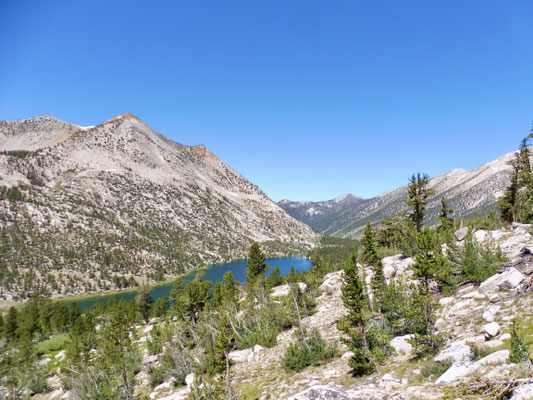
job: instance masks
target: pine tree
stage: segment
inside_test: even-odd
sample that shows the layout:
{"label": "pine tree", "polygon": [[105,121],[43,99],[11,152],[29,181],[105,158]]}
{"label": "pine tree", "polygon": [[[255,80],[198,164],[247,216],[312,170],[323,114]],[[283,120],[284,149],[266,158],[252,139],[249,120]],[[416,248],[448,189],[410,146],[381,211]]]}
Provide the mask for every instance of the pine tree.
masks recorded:
{"label": "pine tree", "polygon": [[439,229],[445,231],[449,230],[449,229],[453,228],[454,220],[449,216],[454,213],[454,210],[449,207],[448,204],[446,197],[442,197],[441,200],[441,209],[440,207],[438,218],[441,223]]}
{"label": "pine tree", "polygon": [[361,245],[362,249],[361,260],[362,264],[369,265],[373,267],[380,263],[380,258],[377,252],[373,229],[372,228],[369,222],[368,222],[363,233],[361,240]]}
{"label": "pine tree", "polygon": [[265,256],[261,250],[258,243],[254,242],[251,246],[249,252],[247,263],[246,280],[246,284],[248,288],[252,288],[254,285],[258,277],[263,276],[267,270],[267,266],[264,262],[265,260]]}
{"label": "pine tree", "polygon": [[286,275],[284,281],[287,283],[295,283],[299,281],[300,281],[300,276],[298,272],[296,270],[293,263],[292,265],[291,263],[290,273]]}
{"label": "pine tree", "polygon": [[172,309],[175,314],[180,317],[184,317],[186,314],[185,286],[181,278],[177,278],[173,284],[173,288],[170,293],[170,299],[172,303]]}
{"label": "pine tree", "polygon": [[520,167],[518,154],[513,160],[509,161],[509,165],[511,166],[510,175],[510,184],[506,188],[502,197],[498,199],[498,204],[501,218],[507,222],[510,226],[515,221],[516,217],[518,201],[519,181]]}
{"label": "pine tree", "polygon": [[153,299],[150,294],[149,288],[145,287],[140,289],[136,298],[137,302],[137,306],[140,313],[145,323],[148,324],[151,310],[152,309]]}
{"label": "pine tree", "polygon": [[196,280],[192,280],[185,288],[183,294],[185,315],[187,315],[194,325],[198,320],[200,312],[202,311],[207,303],[211,289],[211,281],[204,281],[200,282]]}
{"label": "pine tree", "polygon": [[413,174],[409,180],[408,191],[408,198],[403,202],[411,209],[410,216],[411,218],[416,225],[417,231],[421,234],[422,228],[422,224],[425,214],[427,199],[434,194],[434,190],[428,187],[429,182],[429,178],[427,174],[418,173],[417,175]]}
{"label": "pine tree", "polygon": [[530,360],[529,351],[529,346],[526,345],[524,340],[522,336],[519,331],[519,327],[516,318],[512,322],[511,339],[511,353],[509,359],[510,363],[519,363]]}
{"label": "pine tree", "polygon": [[113,375],[121,382],[123,395],[122,397],[128,400],[132,399],[134,372],[140,360],[137,353],[137,349],[130,334],[131,323],[125,303],[121,301],[116,311],[113,312],[110,322],[103,328],[100,340],[103,352],[103,360],[108,370]]}
{"label": "pine tree", "polygon": [[442,343],[442,339],[434,333],[435,313],[435,303],[431,294],[431,283],[434,282],[440,271],[444,266],[446,259],[442,256],[439,243],[435,234],[430,228],[425,228],[422,232],[418,239],[418,245],[419,251],[415,257],[415,263],[411,267],[415,276],[418,280],[418,291],[412,294],[412,303],[410,307],[412,322],[415,333],[415,342],[418,354],[432,353],[436,352]]}
{"label": "pine tree", "polygon": [[373,296],[373,307],[375,311],[381,311],[383,305],[384,295],[386,291],[386,280],[383,272],[381,260],[377,252],[373,229],[369,223],[367,223],[361,241],[362,250],[361,259],[364,264],[372,267],[373,273],[370,284]]}
{"label": "pine tree", "polygon": [[272,271],[270,275],[268,276],[266,280],[267,288],[271,289],[272,288],[281,285],[283,282],[283,277],[281,274],[279,266],[276,266]]}
{"label": "pine tree", "polygon": [[216,282],[211,300],[211,304],[214,309],[216,309],[226,304],[231,303],[237,303],[237,287],[231,271],[227,271],[223,277],[223,281]]}
{"label": "pine tree", "polygon": [[349,364],[352,369],[354,375],[361,376],[372,372],[375,368],[371,356],[367,334],[365,313],[368,313],[368,303],[364,291],[362,282],[359,276],[357,264],[357,256],[354,252],[351,257],[344,263],[344,284],[342,288],[342,297],[344,305],[348,311],[338,324],[338,328],[345,333],[348,337],[347,339],[342,339],[348,347],[354,354],[349,360]]}
{"label": "pine tree", "polygon": [[16,335],[18,328],[18,314],[17,310],[13,307],[10,307],[10,308],[7,315],[5,326],[5,334],[6,338],[10,339],[14,339]]}
{"label": "pine tree", "polygon": [[169,303],[167,295],[160,297],[154,304],[153,308],[153,312],[156,317],[164,317],[167,315],[169,307]]}

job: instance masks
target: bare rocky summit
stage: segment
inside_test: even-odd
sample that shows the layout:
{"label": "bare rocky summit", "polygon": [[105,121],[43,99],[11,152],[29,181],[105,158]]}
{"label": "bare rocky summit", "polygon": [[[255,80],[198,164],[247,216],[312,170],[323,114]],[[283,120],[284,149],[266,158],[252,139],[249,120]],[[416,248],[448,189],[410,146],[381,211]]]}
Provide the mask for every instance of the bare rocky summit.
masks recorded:
{"label": "bare rocky summit", "polygon": [[221,161],[203,145],[188,147],[172,141],[153,130],[135,116],[125,113],[95,127],[81,127],[44,116],[15,121],[0,121],[0,246],[2,250],[0,299],[23,298],[38,290],[53,295],[122,287],[133,284],[132,277],[140,283],[176,274],[207,264],[245,256],[252,241],[258,241],[270,256],[299,252],[313,246],[319,235],[306,225],[290,216],[270,199],[256,186]]}
{"label": "bare rocky summit", "polygon": [[[402,201],[407,197],[407,186],[403,186],[394,190],[370,199],[362,199],[352,195],[346,195],[329,201],[317,202],[292,202],[288,200],[282,200],[278,204],[294,217],[301,220],[320,232],[329,235],[345,237],[357,237],[361,234],[366,222],[376,223],[385,218],[391,218],[407,208]],[[435,222],[440,206],[440,200],[444,195],[448,200],[448,205],[455,210],[454,218],[469,217],[478,211],[487,210],[494,206],[509,182],[508,172],[510,167],[507,163],[514,157],[514,151],[471,170],[455,169],[430,180],[429,186],[435,190],[435,195],[429,199],[427,210],[427,223]]]}

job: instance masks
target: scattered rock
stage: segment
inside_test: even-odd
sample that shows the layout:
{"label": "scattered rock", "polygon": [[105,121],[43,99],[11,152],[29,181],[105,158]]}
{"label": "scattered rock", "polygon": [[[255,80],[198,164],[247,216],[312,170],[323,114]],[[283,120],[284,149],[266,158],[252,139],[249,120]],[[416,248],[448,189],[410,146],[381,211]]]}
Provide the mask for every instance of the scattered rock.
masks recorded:
{"label": "scattered rock", "polygon": [[487,321],[488,322],[493,322],[495,318],[494,314],[492,313],[488,310],[486,310],[482,315],[483,319]]}
{"label": "scattered rock", "polygon": [[533,384],[527,384],[529,385],[524,385],[516,387],[513,392],[513,395],[510,400],[533,400]]}
{"label": "scattered rock", "polygon": [[[286,296],[290,294],[290,286],[289,284],[285,284],[283,285],[277,286],[272,288],[272,293],[269,295],[272,297],[277,297]],[[302,282],[299,282],[295,284],[297,284],[300,290],[300,291],[305,292],[309,289],[308,288],[306,284]]]}
{"label": "scattered rock", "polygon": [[521,273],[513,267],[504,272],[497,274],[493,275],[483,282],[481,284],[479,288],[479,293],[485,293],[489,291],[497,288],[502,289],[511,289],[517,286],[524,278],[523,274]]}
{"label": "scattered rock", "polygon": [[476,369],[473,363],[469,361],[459,361],[452,364],[449,369],[436,380],[435,384],[449,384],[453,383],[466,376],[476,371]]}
{"label": "scattered rock", "polygon": [[474,240],[478,242],[484,242],[486,239],[487,241],[488,233],[488,232],[484,230],[477,230],[473,235]]}
{"label": "scattered rock", "polygon": [[185,382],[188,387],[190,387],[194,382],[195,377],[194,373],[189,373],[185,378]]}
{"label": "scattered rock", "polygon": [[389,381],[395,381],[395,379],[390,373],[386,373],[388,374],[383,375],[381,379],[381,380],[386,382]]}
{"label": "scattered rock", "polygon": [[505,343],[501,340],[495,339],[496,340],[491,340],[483,343],[481,347],[487,350],[490,350],[498,347],[504,344]]}
{"label": "scattered rock", "polygon": [[63,360],[66,356],[66,352],[67,351],[63,350],[61,351],[57,354],[56,354],[55,358],[59,360]]}
{"label": "scattered rock", "polygon": [[395,352],[403,358],[408,358],[412,355],[413,349],[413,345],[407,341],[415,337],[412,335],[405,335],[403,336],[399,336],[392,339],[389,344],[393,348]]}
{"label": "scattered rock", "polygon": [[154,326],[155,325],[147,325],[144,329],[144,333],[147,334],[153,330]]}
{"label": "scattered rock", "polygon": [[414,259],[410,257],[406,257],[401,254],[397,254],[397,255],[386,257],[382,259],[382,263],[383,271],[385,278],[389,279],[394,277],[403,276],[412,276],[412,271],[410,267],[415,263]]}
{"label": "scattered rock", "polygon": [[486,337],[494,337],[498,335],[501,331],[501,326],[496,322],[492,322],[490,323],[483,326],[483,327]]}
{"label": "scattered rock", "polygon": [[468,227],[464,227],[454,232],[454,236],[457,241],[463,241],[465,238],[468,232]]}
{"label": "scattered rock", "polygon": [[346,352],[340,357],[343,359],[348,359],[354,356],[355,354],[354,352],[350,351]]}
{"label": "scattered rock", "polygon": [[462,361],[471,361],[474,356],[472,349],[468,345],[464,344],[451,344],[448,348],[444,349],[438,356],[436,356],[434,360],[438,362],[449,361],[455,362]]}
{"label": "scattered rock", "polygon": [[509,333],[505,333],[501,335],[500,335],[499,339],[503,341],[511,339],[511,335]]}
{"label": "scattered rock", "polygon": [[336,389],[328,385],[315,385],[302,392],[288,398],[288,400],[350,400],[350,397],[346,393]]}
{"label": "scattered rock", "polygon": [[337,271],[325,275],[324,281],[319,288],[320,291],[329,295],[330,295],[336,292],[340,292],[343,282],[343,271]]}
{"label": "scattered rock", "polygon": [[446,327],[446,321],[442,318],[438,318],[434,325],[435,329],[439,331]]}
{"label": "scattered rock", "polygon": [[507,359],[509,358],[510,352],[509,350],[502,350],[493,353],[477,361],[476,360],[475,366],[478,367],[490,365],[497,365],[506,363]]}
{"label": "scattered rock", "polygon": [[231,360],[236,363],[240,363],[245,362],[248,360],[249,356],[253,355],[253,350],[251,349],[246,349],[242,350],[238,350],[230,352],[228,355],[230,359]]}

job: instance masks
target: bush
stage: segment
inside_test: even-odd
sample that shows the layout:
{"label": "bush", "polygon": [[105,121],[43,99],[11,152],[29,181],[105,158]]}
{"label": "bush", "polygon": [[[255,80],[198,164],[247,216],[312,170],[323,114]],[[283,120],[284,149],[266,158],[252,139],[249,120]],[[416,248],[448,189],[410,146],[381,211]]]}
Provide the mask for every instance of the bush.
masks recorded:
{"label": "bush", "polygon": [[531,360],[530,359],[529,352],[529,348],[521,334],[517,321],[513,320],[511,335],[511,351],[509,359],[510,363],[519,363]]}
{"label": "bush", "polygon": [[9,188],[6,193],[6,197],[8,200],[16,202],[17,201],[24,201],[24,196],[18,187],[14,186],[10,188]]}
{"label": "bush", "polygon": [[316,365],[323,361],[331,359],[337,355],[337,349],[335,345],[326,343],[317,331],[314,331],[306,337],[307,341],[307,346],[302,339],[297,342],[290,345],[287,350],[283,359],[284,366],[287,370],[296,371],[301,371],[306,367],[312,365]]}
{"label": "bush", "polygon": [[440,377],[443,373],[447,371],[452,364],[452,361],[446,360],[447,361],[438,362],[432,361],[422,366],[421,371],[421,375],[426,378],[432,377],[432,376],[436,378]]}
{"label": "bush", "polygon": [[65,349],[70,341],[70,337],[67,333],[53,336],[49,339],[42,341],[37,345],[37,353],[41,355],[44,354],[50,354],[57,351]]}

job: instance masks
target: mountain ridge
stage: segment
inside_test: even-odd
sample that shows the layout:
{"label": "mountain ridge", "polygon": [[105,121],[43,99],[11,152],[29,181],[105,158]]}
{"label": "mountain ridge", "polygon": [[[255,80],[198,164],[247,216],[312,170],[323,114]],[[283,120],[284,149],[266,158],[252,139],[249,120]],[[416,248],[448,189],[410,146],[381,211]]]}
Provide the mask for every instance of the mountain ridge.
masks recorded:
{"label": "mountain ridge", "polygon": [[[80,293],[100,289],[115,289],[126,279],[147,283],[208,264],[245,257],[252,241],[260,242],[270,256],[299,253],[313,247],[319,237],[311,228],[290,216],[256,186],[219,159],[203,145],[185,146],[165,137],[131,114],[121,114],[101,124],[91,127],[81,127],[47,116],[0,122],[0,204],[0,245],[8,249],[5,261],[0,264],[0,273],[9,278],[0,287],[0,297],[16,296],[21,287],[28,286],[21,298],[43,288],[50,295]],[[61,280],[62,284],[52,285],[53,280]]]}
{"label": "mountain ridge", "polygon": [[[436,194],[428,200],[426,223],[434,223],[440,206],[440,197],[447,197],[449,205],[455,210],[454,218],[463,218],[476,212],[493,208],[509,181],[507,172],[510,168],[508,163],[516,152],[510,152],[471,170],[456,168],[436,177],[430,179],[429,187],[435,190]],[[407,209],[403,202],[407,195],[407,184],[369,199],[358,198],[357,203],[341,203],[342,207],[334,208],[323,208],[322,204],[334,202],[335,199],[322,202],[292,202],[288,200],[277,203],[291,215],[310,225],[314,229],[322,233],[329,235],[354,238],[360,235],[366,222],[377,223],[382,219],[392,217]],[[317,215],[314,211],[318,206],[322,212]]]}

